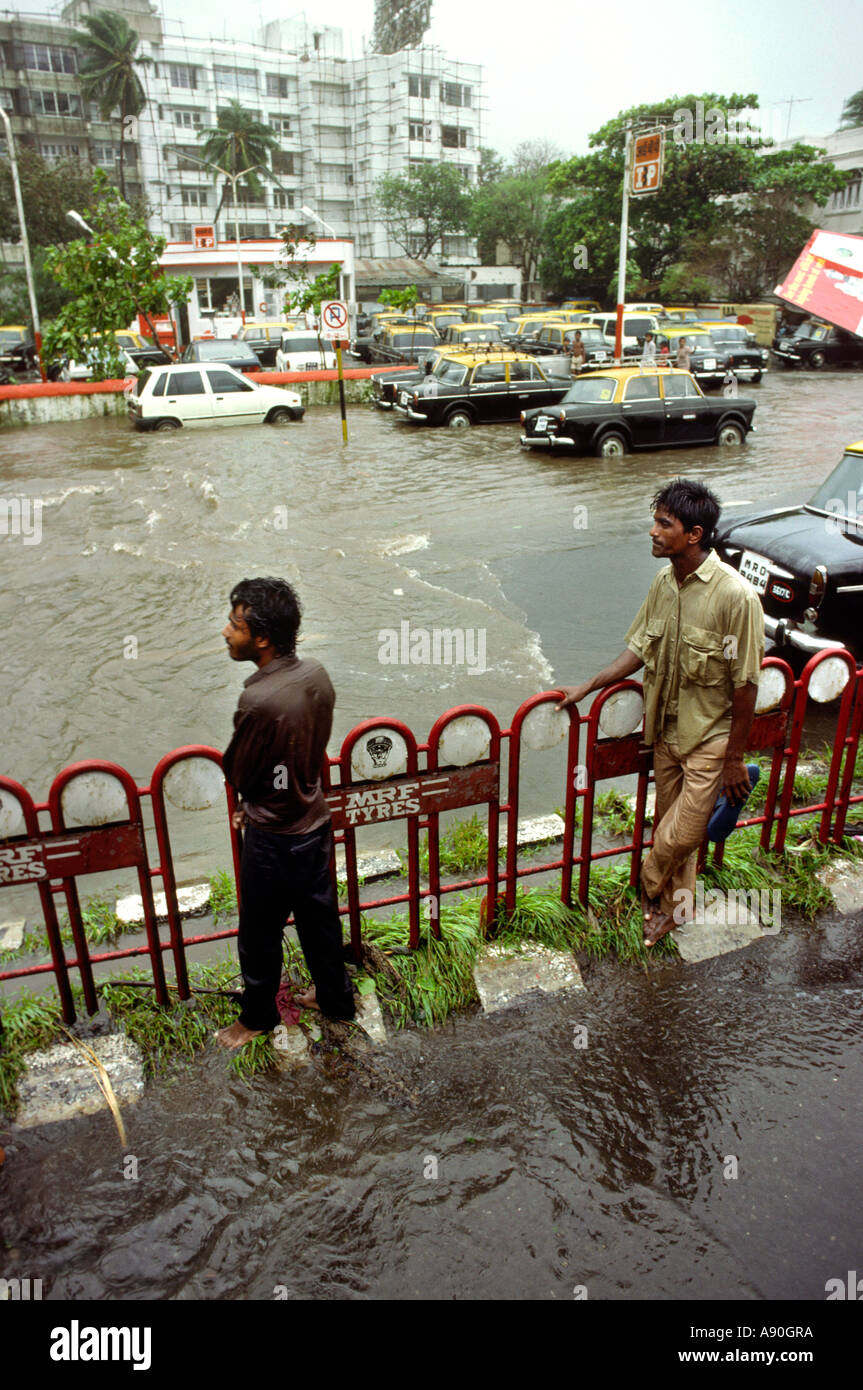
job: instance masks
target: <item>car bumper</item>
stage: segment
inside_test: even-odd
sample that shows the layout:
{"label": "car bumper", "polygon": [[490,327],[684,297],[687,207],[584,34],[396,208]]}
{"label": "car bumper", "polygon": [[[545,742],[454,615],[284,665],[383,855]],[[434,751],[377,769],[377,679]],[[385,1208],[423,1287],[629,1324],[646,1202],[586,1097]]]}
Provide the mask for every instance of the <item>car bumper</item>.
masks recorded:
{"label": "car bumper", "polygon": [[764,618],[765,634],[776,647],[790,646],[811,654],[826,650],[846,650],[844,644],[836,640],[823,638],[811,633],[804,631],[785,619],[778,619],[765,614]]}
{"label": "car bumper", "polygon": [[417,423],[425,424],[429,424],[429,417],[423,413],[415,411],[409,407],[395,403],[393,407],[395,411],[405,418]]}
{"label": "car bumper", "polygon": [[520,444],[525,447],[547,447],[551,450],[557,447],[575,448],[575,441],[567,436],[563,436],[551,434],[545,435],[539,434],[537,435],[520,435]]}

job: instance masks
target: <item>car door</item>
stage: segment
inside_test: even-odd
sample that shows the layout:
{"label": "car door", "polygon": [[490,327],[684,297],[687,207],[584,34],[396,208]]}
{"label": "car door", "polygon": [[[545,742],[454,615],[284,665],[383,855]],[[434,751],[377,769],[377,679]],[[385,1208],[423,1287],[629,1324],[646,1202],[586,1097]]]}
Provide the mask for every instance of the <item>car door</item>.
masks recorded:
{"label": "car door", "polygon": [[477,365],[474,369],[470,385],[470,399],[478,420],[492,421],[508,418],[509,397],[506,376],[506,364],[502,362],[487,362]]}
{"label": "car door", "polygon": [[537,364],[530,362],[513,362],[509,364],[510,386],[510,411],[508,418],[517,419],[521,411],[534,407],[554,405],[561,400],[568,390],[571,383],[568,374],[564,377],[548,380]]}
{"label": "car door", "polygon": [[688,445],[712,440],[715,431],[716,405],[704,397],[689,376],[670,373],[662,377],[664,396],[665,428],[665,443],[671,445]]}
{"label": "car door", "polygon": [[621,409],[622,417],[628,426],[634,447],[656,447],[662,443],[665,436],[665,405],[660,393],[658,372],[633,375],[626,383]]}
{"label": "car door", "polygon": [[238,372],[228,366],[214,367],[206,368],[205,373],[211,394],[211,406],[213,418],[223,423],[240,423],[263,420],[267,410],[262,395],[253,382],[246,379]]}
{"label": "car door", "polygon": [[213,399],[205,384],[201,368],[178,368],[168,373],[164,396],[158,413],[178,419],[188,426],[212,420],[213,408]]}

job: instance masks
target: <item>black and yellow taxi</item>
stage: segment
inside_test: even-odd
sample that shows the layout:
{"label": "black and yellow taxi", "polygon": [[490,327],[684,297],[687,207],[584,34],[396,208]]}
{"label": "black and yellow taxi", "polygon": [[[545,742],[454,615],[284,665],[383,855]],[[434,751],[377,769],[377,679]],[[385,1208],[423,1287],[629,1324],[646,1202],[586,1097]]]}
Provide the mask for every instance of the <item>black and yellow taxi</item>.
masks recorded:
{"label": "black and yellow taxi", "polygon": [[599,365],[613,362],[613,349],[600,329],[588,323],[574,324],[563,321],[542,321],[538,331],[529,342],[525,349],[533,355],[547,353],[564,353],[571,354],[576,333],[580,334],[585,353],[586,365]]}
{"label": "black and yellow taxi", "polygon": [[620,457],[633,450],[705,444],[742,445],[753,426],[756,401],[741,397],[706,397],[691,373],[671,367],[621,366],[584,372],[573,382],[557,407],[522,410],[521,419],[525,429],[520,441],[524,447],[566,448],[603,457]]}
{"label": "black and yellow taxi", "polygon": [[445,308],[432,307],[427,310],[422,319],[422,324],[432,326],[442,337],[449,325],[456,325],[464,322],[466,311],[462,308],[449,306]]}
{"label": "black and yellow taxi", "polygon": [[283,335],[305,328],[305,315],[296,315],[292,317],[276,320],[262,320],[254,322],[247,322],[236,336],[240,340],[248,344],[255,353],[264,367],[273,368]]}
{"label": "black and yellow taxi", "polygon": [[569,382],[565,377],[548,377],[536,360],[527,354],[488,348],[473,351],[443,352],[432,372],[414,386],[401,389],[394,409],[405,418],[415,424],[444,425],[455,428],[476,424],[518,420],[520,413],[534,406],[555,407],[567,393]]}
{"label": "black and yellow taxi", "polygon": [[501,325],[495,322],[489,323],[467,322],[449,325],[444,334],[443,341],[446,347],[458,349],[474,346],[496,346],[502,349],[505,345]]}
{"label": "black and yellow taxi", "polygon": [[440,342],[440,336],[432,326],[424,323],[409,323],[388,321],[373,338],[369,348],[369,360],[373,363],[397,363],[422,361]]}
{"label": "black and yellow taxi", "polygon": [[566,310],[593,312],[599,312],[602,306],[596,301],[592,299],[564,299],[561,304],[561,309]]}

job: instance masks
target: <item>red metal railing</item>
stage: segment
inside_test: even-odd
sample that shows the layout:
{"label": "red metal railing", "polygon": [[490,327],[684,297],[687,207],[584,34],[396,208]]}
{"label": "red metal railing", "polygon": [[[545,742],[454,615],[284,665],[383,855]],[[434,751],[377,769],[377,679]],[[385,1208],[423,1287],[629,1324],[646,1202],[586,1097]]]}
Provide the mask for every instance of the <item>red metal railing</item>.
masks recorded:
{"label": "red metal railing", "polygon": [[[646,804],[652,758],[637,730],[603,733],[603,721],[613,698],[642,687],[627,680],[598,694],[586,716],[552,714],[559,695],[546,691],[523,702],[505,731],[489,711],[477,705],[459,705],[438,718],[423,744],[401,720],[369,719],[350,731],[336,757],[328,758],[322,773],[337,845],[344,849],[347,902],[340,910],[348,919],[352,947],[359,958],[362,911],[407,905],[409,946],[419,945],[422,904],[427,904],[433,935],[440,937],[440,901],[445,894],[485,888],[487,908],[501,897],[508,912],[514,908],[519,879],[559,871],[561,900],[572,903],[573,873],[578,870],[578,900],[587,903],[592,866],[602,859],[629,856],[631,884],[636,884],[645,847]],[[37,886],[51,960],[35,965],[15,965],[0,972],[0,982],[43,974],[55,976],[65,1020],[75,1020],[69,972],[78,970],[88,1013],[97,1010],[94,965],[142,955],[149,958],[157,1000],[168,1002],[164,956],[170,951],[179,997],[188,998],[187,949],[236,935],[236,928],[187,935],[179,903],[167,805],[172,776],[200,760],[218,770],[200,804],[210,806],[224,794],[237,890],[241,838],[230,822],[237,800],[220,777],[221,754],[210,747],[188,744],[160,758],[148,786],[138,787],[125,768],[95,759],[67,766],[54,780],[46,803],[36,803],[24,786],[0,777],[0,811],[18,818],[14,833],[0,841],[0,887],[30,883]],[[739,824],[761,826],[761,846],[782,851],[791,818],[820,812],[819,840],[840,842],[850,806],[863,802],[863,794],[852,795],[853,772],[863,726],[863,674],[842,651],[816,654],[796,681],[785,662],[768,657],[761,677],[777,683],[774,705],[755,717],[748,747],[770,756],[764,812]],[[550,797],[550,805],[565,804],[561,855],[543,862],[520,863],[517,837],[524,748],[549,748],[564,742],[560,783]],[[146,943],[109,951],[92,950],[86,939],[77,881],[92,873],[134,867],[142,899]],[[829,669],[837,690],[844,675],[824,801],[808,806],[791,806],[807,701]],[[407,821],[407,882],[404,890],[377,898],[362,897],[356,834],[364,826],[397,820]],[[444,884],[441,873],[439,820],[443,811],[487,806],[488,851],[484,874]],[[634,832],[630,842],[595,848],[595,797],[600,783],[625,775],[637,776]],[[126,812],[93,813],[88,824],[69,823],[64,794],[91,773],[109,779]],[[64,899],[73,939],[71,956],[62,940],[56,902]],[[149,800],[157,855],[150,857],[142,807]],[[157,920],[153,887],[158,883],[166,896],[165,928]],[[429,866],[425,884],[420,871],[420,832],[426,832]],[[504,868],[499,865],[499,826],[507,828]],[[581,809],[581,837],[576,850],[577,809]]]}

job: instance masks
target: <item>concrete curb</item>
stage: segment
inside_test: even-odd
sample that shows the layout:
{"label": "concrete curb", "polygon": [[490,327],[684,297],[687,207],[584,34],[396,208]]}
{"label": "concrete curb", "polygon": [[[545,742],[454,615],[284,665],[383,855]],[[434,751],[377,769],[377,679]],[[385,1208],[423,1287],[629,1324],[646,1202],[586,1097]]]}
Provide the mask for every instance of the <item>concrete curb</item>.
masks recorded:
{"label": "concrete curb", "polygon": [[567,989],[585,990],[578,965],[569,953],[556,951],[540,946],[492,944],[483,950],[474,968],[474,978],[484,1014],[497,1012],[522,1001],[532,994],[551,995]]}
{"label": "concrete curb", "polygon": [[[30,1128],[96,1112],[108,1108],[94,1071],[73,1044],[60,1044],[28,1056],[26,1070],[19,1083],[19,1108],[14,1122],[19,1129]],[[140,1049],[125,1033],[113,1033],[86,1040],[108,1073],[120,1107],[138,1102],[144,1090],[143,1059]]]}

